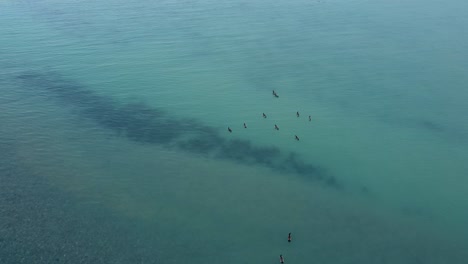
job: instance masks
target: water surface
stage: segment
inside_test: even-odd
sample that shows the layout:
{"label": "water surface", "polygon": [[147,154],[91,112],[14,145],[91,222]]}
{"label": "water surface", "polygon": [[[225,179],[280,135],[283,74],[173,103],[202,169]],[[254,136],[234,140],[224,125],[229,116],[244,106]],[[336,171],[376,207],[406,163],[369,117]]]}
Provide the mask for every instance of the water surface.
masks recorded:
{"label": "water surface", "polygon": [[[468,197],[466,193],[468,165],[467,80],[467,4],[462,1],[331,1],[156,1],[21,1],[0,2],[0,263],[237,263],[278,261],[279,254],[283,254],[287,262],[356,263],[463,263],[467,256]],[[293,232],[293,244],[286,243],[287,232]],[[279,98],[272,97],[271,90],[277,90]]]}

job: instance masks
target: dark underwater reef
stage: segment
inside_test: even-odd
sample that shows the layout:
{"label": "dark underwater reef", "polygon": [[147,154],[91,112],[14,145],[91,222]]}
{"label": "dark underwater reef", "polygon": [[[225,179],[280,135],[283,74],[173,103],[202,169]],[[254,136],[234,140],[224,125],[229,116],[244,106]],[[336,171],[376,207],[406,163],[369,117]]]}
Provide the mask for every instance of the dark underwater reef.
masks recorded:
{"label": "dark underwater reef", "polygon": [[332,176],[327,174],[325,170],[303,161],[298,155],[292,152],[285,152],[275,147],[267,147],[257,146],[250,141],[237,139],[224,139],[216,129],[205,125],[197,119],[183,119],[172,117],[162,109],[151,107],[141,103],[132,103],[124,104],[116,101],[111,98],[99,95],[80,84],[65,78],[55,73],[29,72],[16,77],[20,85],[48,98],[53,97],[68,107],[72,107],[78,110],[78,113],[87,118],[94,120],[97,124],[131,140],[137,142],[161,145],[167,148],[174,148],[214,158],[234,161],[243,164],[264,166],[280,172],[294,173],[311,179],[318,180],[329,186],[336,188],[344,187]]}

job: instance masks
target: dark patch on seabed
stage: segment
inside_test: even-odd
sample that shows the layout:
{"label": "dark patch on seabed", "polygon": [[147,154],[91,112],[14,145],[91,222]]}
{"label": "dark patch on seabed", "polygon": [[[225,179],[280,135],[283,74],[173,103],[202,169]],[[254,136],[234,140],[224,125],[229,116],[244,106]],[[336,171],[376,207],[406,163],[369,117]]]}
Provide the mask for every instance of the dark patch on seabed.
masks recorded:
{"label": "dark patch on seabed", "polygon": [[37,89],[36,92],[42,93],[46,96],[52,95],[60,99],[67,105],[78,108],[82,115],[95,121],[102,126],[130,139],[137,142],[156,144],[169,148],[175,148],[209,157],[235,161],[243,164],[260,165],[282,172],[289,172],[319,180],[329,186],[336,188],[344,187],[331,175],[327,174],[325,170],[305,162],[296,153],[283,153],[279,148],[255,146],[250,141],[237,139],[231,140],[225,139],[213,128],[205,125],[200,121],[192,119],[179,119],[169,116],[164,110],[147,106],[143,104],[123,104],[98,94],[75,82],[66,79],[56,73],[29,72],[18,77],[24,88]]}
{"label": "dark patch on seabed", "polygon": [[388,114],[383,114],[378,116],[380,120],[384,121],[389,123],[402,125],[407,127],[411,127],[428,130],[428,131],[442,133],[447,132],[447,128],[442,125],[431,120],[426,119],[422,118],[418,119],[416,118],[412,118],[402,117],[392,116]]}

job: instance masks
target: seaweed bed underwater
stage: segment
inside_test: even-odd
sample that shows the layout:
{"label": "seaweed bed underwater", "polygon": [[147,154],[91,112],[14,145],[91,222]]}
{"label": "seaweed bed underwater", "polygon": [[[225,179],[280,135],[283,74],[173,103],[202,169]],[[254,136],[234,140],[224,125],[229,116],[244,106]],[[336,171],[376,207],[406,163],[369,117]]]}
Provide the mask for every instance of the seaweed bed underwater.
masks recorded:
{"label": "seaweed bed underwater", "polygon": [[168,115],[161,109],[152,108],[142,104],[119,104],[111,99],[96,94],[75,82],[60,77],[55,73],[27,73],[18,77],[28,89],[35,89],[62,100],[64,104],[76,107],[86,117],[96,121],[99,125],[112,130],[116,133],[134,141],[145,143],[162,145],[169,148],[174,147],[190,152],[216,158],[231,160],[241,163],[262,165],[283,172],[291,172],[324,182],[328,186],[336,188],[342,187],[333,175],[327,175],[326,170],[307,163],[302,160],[294,153],[283,153],[280,149],[273,147],[263,147],[257,146],[246,140],[226,140],[214,129],[205,125],[201,122],[193,119],[179,120]]}

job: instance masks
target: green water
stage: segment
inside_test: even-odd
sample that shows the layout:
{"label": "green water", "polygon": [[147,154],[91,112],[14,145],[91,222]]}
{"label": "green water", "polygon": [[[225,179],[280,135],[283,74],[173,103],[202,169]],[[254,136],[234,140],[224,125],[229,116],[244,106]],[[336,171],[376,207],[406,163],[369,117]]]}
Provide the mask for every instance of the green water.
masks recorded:
{"label": "green water", "polygon": [[[7,1],[0,2],[0,263],[274,263],[282,253],[288,263],[465,263],[468,256],[468,193],[468,133],[467,46],[468,4],[463,1],[283,1],[45,1]],[[293,232],[293,243],[286,242],[287,233]],[[278,91],[279,98],[272,97],[272,90]]]}

